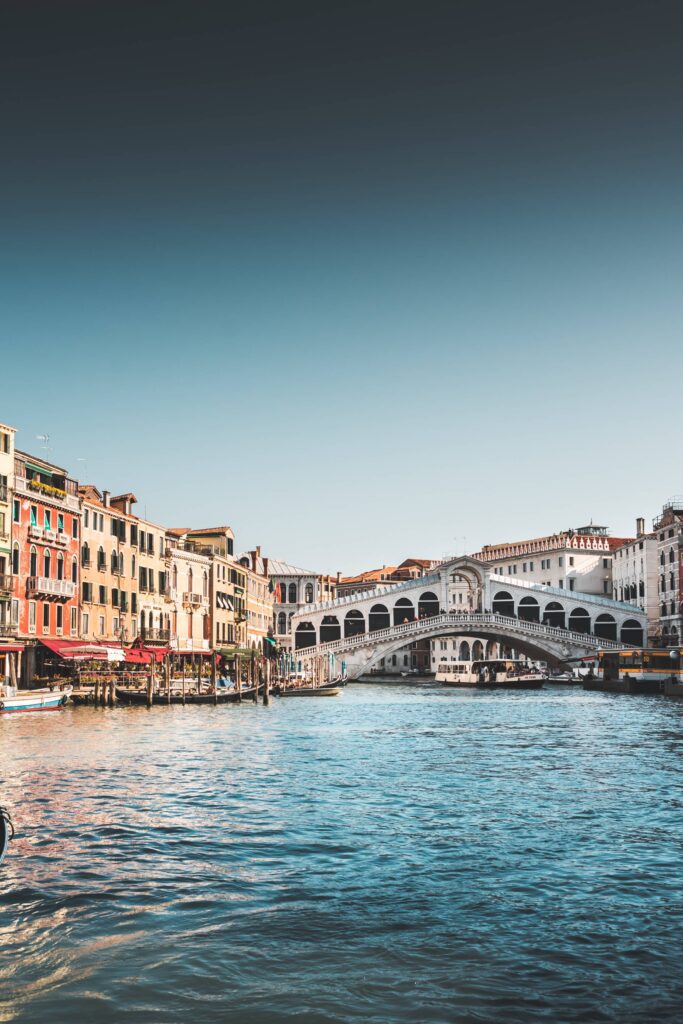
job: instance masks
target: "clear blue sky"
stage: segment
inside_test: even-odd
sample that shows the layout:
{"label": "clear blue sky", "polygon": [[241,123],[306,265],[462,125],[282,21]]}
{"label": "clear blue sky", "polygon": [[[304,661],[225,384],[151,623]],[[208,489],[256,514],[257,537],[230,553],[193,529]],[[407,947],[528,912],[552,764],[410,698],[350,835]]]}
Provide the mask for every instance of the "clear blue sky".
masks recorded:
{"label": "clear blue sky", "polygon": [[[683,76],[674,53],[673,4],[597,4],[550,16],[548,5],[521,4],[507,22],[502,4],[495,32],[476,4],[410,8],[373,4],[315,14],[315,5],[267,8],[234,26],[219,6],[187,33],[192,8],[179,5],[162,33],[148,3],[148,22],[114,26],[78,21],[78,31],[35,35],[17,12],[9,79],[13,148],[2,172],[3,245],[0,254],[1,420],[17,426],[20,447],[40,451],[36,435],[49,433],[52,459],[101,488],[136,491],[140,512],[167,525],[231,523],[240,549],[261,543],[264,553],[320,570],[352,572],[413,555],[433,556],[596,521],[629,535],[636,515],[654,516],[666,496],[683,490],[677,413],[683,358],[683,212],[679,131]],[[219,44],[242,34],[238,60]]]}

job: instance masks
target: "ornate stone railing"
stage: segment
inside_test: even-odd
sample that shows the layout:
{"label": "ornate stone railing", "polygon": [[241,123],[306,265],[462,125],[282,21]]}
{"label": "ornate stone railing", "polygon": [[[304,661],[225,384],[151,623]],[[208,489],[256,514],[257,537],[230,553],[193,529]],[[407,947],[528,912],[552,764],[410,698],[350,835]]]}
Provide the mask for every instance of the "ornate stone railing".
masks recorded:
{"label": "ornate stone railing", "polygon": [[521,638],[536,638],[571,644],[588,649],[613,649],[626,648],[632,645],[599,637],[593,634],[577,632],[492,613],[451,614],[447,613],[414,621],[313,646],[295,649],[297,656],[302,657],[347,651],[389,640],[406,638],[406,643],[423,635],[433,634],[443,627],[452,627],[454,631],[483,627],[483,634],[490,632],[490,627],[497,627],[504,631],[505,636],[515,635]]}

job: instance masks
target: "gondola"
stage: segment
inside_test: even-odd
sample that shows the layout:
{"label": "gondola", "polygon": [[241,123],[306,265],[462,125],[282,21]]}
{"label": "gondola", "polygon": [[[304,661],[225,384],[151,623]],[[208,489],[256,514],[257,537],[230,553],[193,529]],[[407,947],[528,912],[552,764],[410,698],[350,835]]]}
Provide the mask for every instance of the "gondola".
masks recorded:
{"label": "gondola", "polygon": [[[155,692],[152,696],[152,705],[182,704],[191,705],[207,705],[237,703],[241,700],[253,700],[255,692],[255,687],[243,687],[241,692],[235,689],[225,690],[218,689],[216,694],[204,691],[200,693],[193,693],[187,692],[183,701],[182,692],[171,690],[170,701],[166,692]],[[115,687],[116,698],[122,703],[134,705],[147,705],[148,701],[147,689]]]}
{"label": "gondola", "polygon": [[346,684],[345,680],[339,678],[315,687],[306,686],[287,688],[277,688],[273,691],[282,697],[309,696],[334,696],[338,695]]}
{"label": "gondola", "polygon": [[9,812],[4,808],[0,806],[0,865],[6,854],[9,841],[14,835],[14,830]]}

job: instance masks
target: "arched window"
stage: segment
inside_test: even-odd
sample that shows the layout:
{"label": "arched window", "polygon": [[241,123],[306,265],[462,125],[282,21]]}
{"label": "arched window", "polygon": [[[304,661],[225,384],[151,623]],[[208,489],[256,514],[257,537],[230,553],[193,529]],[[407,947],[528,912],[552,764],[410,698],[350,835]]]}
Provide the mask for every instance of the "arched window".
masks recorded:
{"label": "arched window", "polygon": [[178,580],[178,576],[177,565],[174,564],[172,571],[172,586],[174,590],[177,590]]}
{"label": "arched window", "polygon": [[463,641],[460,643],[459,656],[459,661],[470,661],[470,647],[468,641]]}
{"label": "arched window", "polygon": [[289,584],[289,604],[296,604],[298,600],[297,587],[296,583],[293,582]]}
{"label": "arched window", "polygon": [[389,628],[391,624],[388,608],[382,604],[376,604],[371,607],[369,614],[369,631],[374,632],[381,629]]}
{"label": "arched window", "polygon": [[509,617],[515,617],[514,601],[510,593],[505,591],[499,591],[494,595],[492,605],[493,613]]}
{"label": "arched window", "polygon": [[78,564],[75,555],[72,559],[71,570],[71,580],[75,585],[78,580]]}
{"label": "arched window", "polygon": [[111,555],[111,573],[118,573],[118,557],[116,552],[112,550]]}
{"label": "arched window", "polygon": [[203,594],[204,598],[208,598],[208,577],[206,571],[204,571],[203,576]]}
{"label": "arched window", "polygon": [[32,577],[36,577],[38,573],[37,566],[37,549],[33,545],[30,550],[30,566],[29,575]]}
{"label": "arched window", "polygon": [[280,635],[286,635],[286,615],[284,612],[280,612],[277,617],[277,633]]}
{"label": "arched window", "polygon": [[339,640],[341,636],[341,629],[340,624],[336,616],[328,615],[323,617],[320,627],[320,643],[324,643]]}
{"label": "arched window", "polygon": [[43,572],[43,576],[46,578],[50,578],[51,570],[51,553],[47,548],[44,553]]}
{"label": "arched window", "polygon": [[188,592],[193,593],[193,571],[191,567],[188,570]]}
{"label": "arched window", "polygon": [[672,563],[675,561],[675,556],[673,548],[669,550],[669,562]]}
{"label": "arched window", "polygon": [[106,556],[104,550],[102,546],[98,547],[97,562],[97,566],[98,570],[104,570],[106,567]]}
{"label": "arched window", "polygon": [[313,603],[313,586],[310,582],[305,585],[305,599],[306,603]]}
{"label": "arched window", "polygon": [[82,545],[81,550],[81,561],[82,565],[86,568],[90,566],[90,550],[87,542]]}
{"label": "arched window", "polygon": [[398,625],[414,621],[415,617],[415,610],[411,601],[406,598],[402,598],[396,601],[393,610],[393,619],[394,625]]}
{"label": "arched window", "polygon": [[64,580],[64,562],[63,555],[60,551],[57,556],[57,580]]}
{"label": "arched window", "polygon": [[13,574],[17,575],[19,574],[20,558],[20,553],[19,544],[15,542],[13,546],[12,555],[12,568]]}

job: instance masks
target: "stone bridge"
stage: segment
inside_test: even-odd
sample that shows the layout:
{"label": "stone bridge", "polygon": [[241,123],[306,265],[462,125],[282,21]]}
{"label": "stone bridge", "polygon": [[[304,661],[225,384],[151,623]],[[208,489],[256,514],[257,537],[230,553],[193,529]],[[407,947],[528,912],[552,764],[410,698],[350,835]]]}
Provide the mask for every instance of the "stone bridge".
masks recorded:
{"label": "stone bridge", "polygon": [[521,582],[492,572],[488,564],[466,556],[441,563],[430,575],[389,587],[311,605],[299,611],[291,621],[297,657],[305,662],[326,653],[346,662],[351,678],[370,670],[379,660],[417,640],[445,636],[471,636],[494,640],[534,657],[556,663],[595,652],[600,648],[643,644],[647,617],[638,607],[605,597]]}

